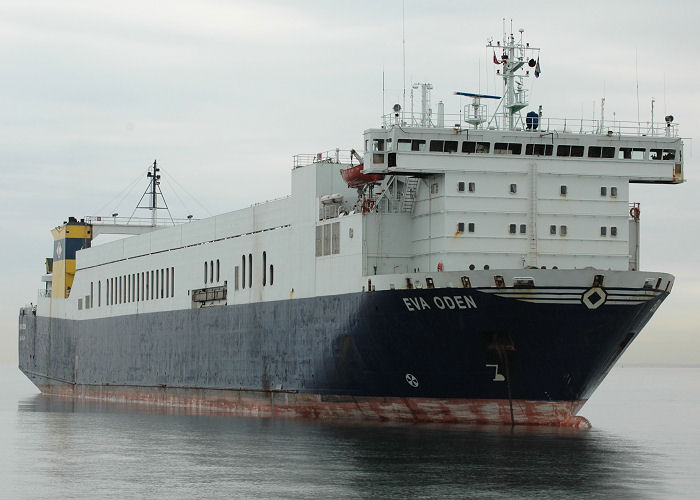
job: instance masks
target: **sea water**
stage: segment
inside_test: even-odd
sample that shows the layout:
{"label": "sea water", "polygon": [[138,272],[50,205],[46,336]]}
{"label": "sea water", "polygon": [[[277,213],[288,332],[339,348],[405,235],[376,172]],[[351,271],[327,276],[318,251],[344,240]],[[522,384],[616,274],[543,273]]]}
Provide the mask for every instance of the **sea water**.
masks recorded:
{"label": "sea water", "polygon": [[697,498],[700,494],[700,368],[615,368],[581,412],[594,426],[588,431],[541,427],[502,427],[375,424],[344,424],[309,421],[200,415],[145,406],[85,402],[41,396],[15,367],[0,366],[0,498],[470,498],[474,497],[535,498]]}

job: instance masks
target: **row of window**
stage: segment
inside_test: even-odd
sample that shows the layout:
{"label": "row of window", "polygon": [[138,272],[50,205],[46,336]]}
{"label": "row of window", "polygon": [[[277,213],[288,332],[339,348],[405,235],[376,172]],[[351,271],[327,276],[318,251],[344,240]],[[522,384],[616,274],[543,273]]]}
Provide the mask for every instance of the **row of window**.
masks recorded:
{"label": "row of window", "polygon": [[[175,278],[174,267],[134,273],[105,279],[105,305],[112,305],[174,297]],[[90,282],[90,294],[84,297],[84,303],[82,298],[78,299],[78,309],[94,307],[94,295],[95,289],[94,282]],[[102,306],[102,280],[97,281],[97,307]]]}
{"label": "row of window", "polygon": [[[241,255],[241,266],[234,266],[234,289],[236,290],[248,288],[252,288],[253,284],[253,258],[252,253]],[[221,282],[221,270],[220,259],[215,260],[204,261],[204,285],[212,284]],[[266,251],[262,251],[262,286],[273,285],[274,279],[274,266],[271,264],[268,269]]]}
{"label": "row of window", "polygon": [[[534,156],[584,157],[587,147],[587,158],[594,158],[613,159],[617,150],[617,159],[648,160],[674,160],[676,156],[676,149],[652,148],[648,149],[642,148],[603,146],[558,145],[555,152],[553,144],[525,144],[525,155]],[[427,148],[431,152],[458,153],[461,141],[461,152],[468,154],[490,154],[492,143],[479,141],[435,140],[430,140]],[[516,143],[494,142],[493,147],[493,155],[521,155],[523,150],[523,143]],[[426,140],[418,139],[398,139],[396,151],[426,152]],[[392,151],[392,139],[373,139],[373,152],[379,153],[375,158],[375,163],[383,163],[383,151]]]}
{"label": "row of window", "polygon": [[[464,182],[459,181],[458,184],[458,192],[465,192],[465,187],[468,187],[468,192],[475,192],[475,182],[469,182],[468,185]],[[560,196],[567,196],[568,192],[568,188],[567,185],[560,185]],[[614,186],[610,188],[610,197],[618,197],[618,188]],[[431,194],[438,194],[438,184],[434,182],[431,186]],[[517,184],[510,184],[509,191],[512,195],[517,193]],[[600,189],[601,196],[607,196],[607,187],[603,185]]]}
{"label": "row of window", "polygon": [[[527,224],[516,225],[518,224],[508,224],[508,234],[527,234]],[[568,229],[566,225],[560,225],[558,229],[556,225],[550,225],[550,234],[555,235],[566,236],[568,233]],[[457,233],[465,233],[465,222],[457,222]],[[466,225],[469,233],[475,233],[475,223],[471,222]],[[615,237],[618,233],[616,226],[611,226],[609,232],[611,236]],[[607,226],[601,226],[600,231],[601,236],[607,236],[608,230]]]}

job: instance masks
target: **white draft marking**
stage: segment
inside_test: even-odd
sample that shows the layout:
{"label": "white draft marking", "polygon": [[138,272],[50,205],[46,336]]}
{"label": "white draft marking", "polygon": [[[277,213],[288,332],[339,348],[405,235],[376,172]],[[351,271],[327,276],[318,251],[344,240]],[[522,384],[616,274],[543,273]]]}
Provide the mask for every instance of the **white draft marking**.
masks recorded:
{"label": "white draft marking", "polygon": [[504,375],[499,373],[498,371],[499,369],[499,365],[497,364],[487,364],[484,366],[495,368],[495,372],[494,376],[493,381],[497,381],[500,382],[505,381],[505,379]]}

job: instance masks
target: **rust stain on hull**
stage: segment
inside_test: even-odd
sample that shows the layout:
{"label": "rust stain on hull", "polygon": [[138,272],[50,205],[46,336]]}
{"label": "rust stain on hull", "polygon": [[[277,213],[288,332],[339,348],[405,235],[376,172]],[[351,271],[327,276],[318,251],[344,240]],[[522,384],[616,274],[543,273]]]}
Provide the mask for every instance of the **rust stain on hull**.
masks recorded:
{"label": "rust stain on hull", "polygon": [[[45,385],[40,387],[43,394],[120,403],[138,403],[186,409],[191,411],[216,412],[242,416],[263,417],[302,418],[337,420],[431,423],[511,424],[510,403],[508,399],[459,399],[347,396],[312,394],[275,391],[259,391],[216,389],[198,389],[163,387],[134,387],[71,385]],[[573,427],[583,429],[590,428],[590,423],[583,417],[575,415],[586,401],[544,401],[512,400],[514,423],[518,425],[548,425]]]}

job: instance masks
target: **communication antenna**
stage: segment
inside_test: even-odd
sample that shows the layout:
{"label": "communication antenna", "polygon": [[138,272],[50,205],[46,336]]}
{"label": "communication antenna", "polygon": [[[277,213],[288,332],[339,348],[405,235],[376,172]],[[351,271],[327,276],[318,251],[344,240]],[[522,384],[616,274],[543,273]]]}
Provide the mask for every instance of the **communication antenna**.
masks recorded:
{"label": "communication antenna", "polygon": [[640,125],[640,114],[639,91],[638,68],[638,53],[636,48],[635,51],[635,72],[636,88],[637,114],[638,128]]}
{"label": "communication antenna", "polygon": [[[402,45],[403,67],[403,100],[402,104],[404,110],[406,106],[406,73],[405,69],[406,65],[405,46],[405,0],[403,0],[402,5]],[[402,122],[405,121],[402,113]]]}

